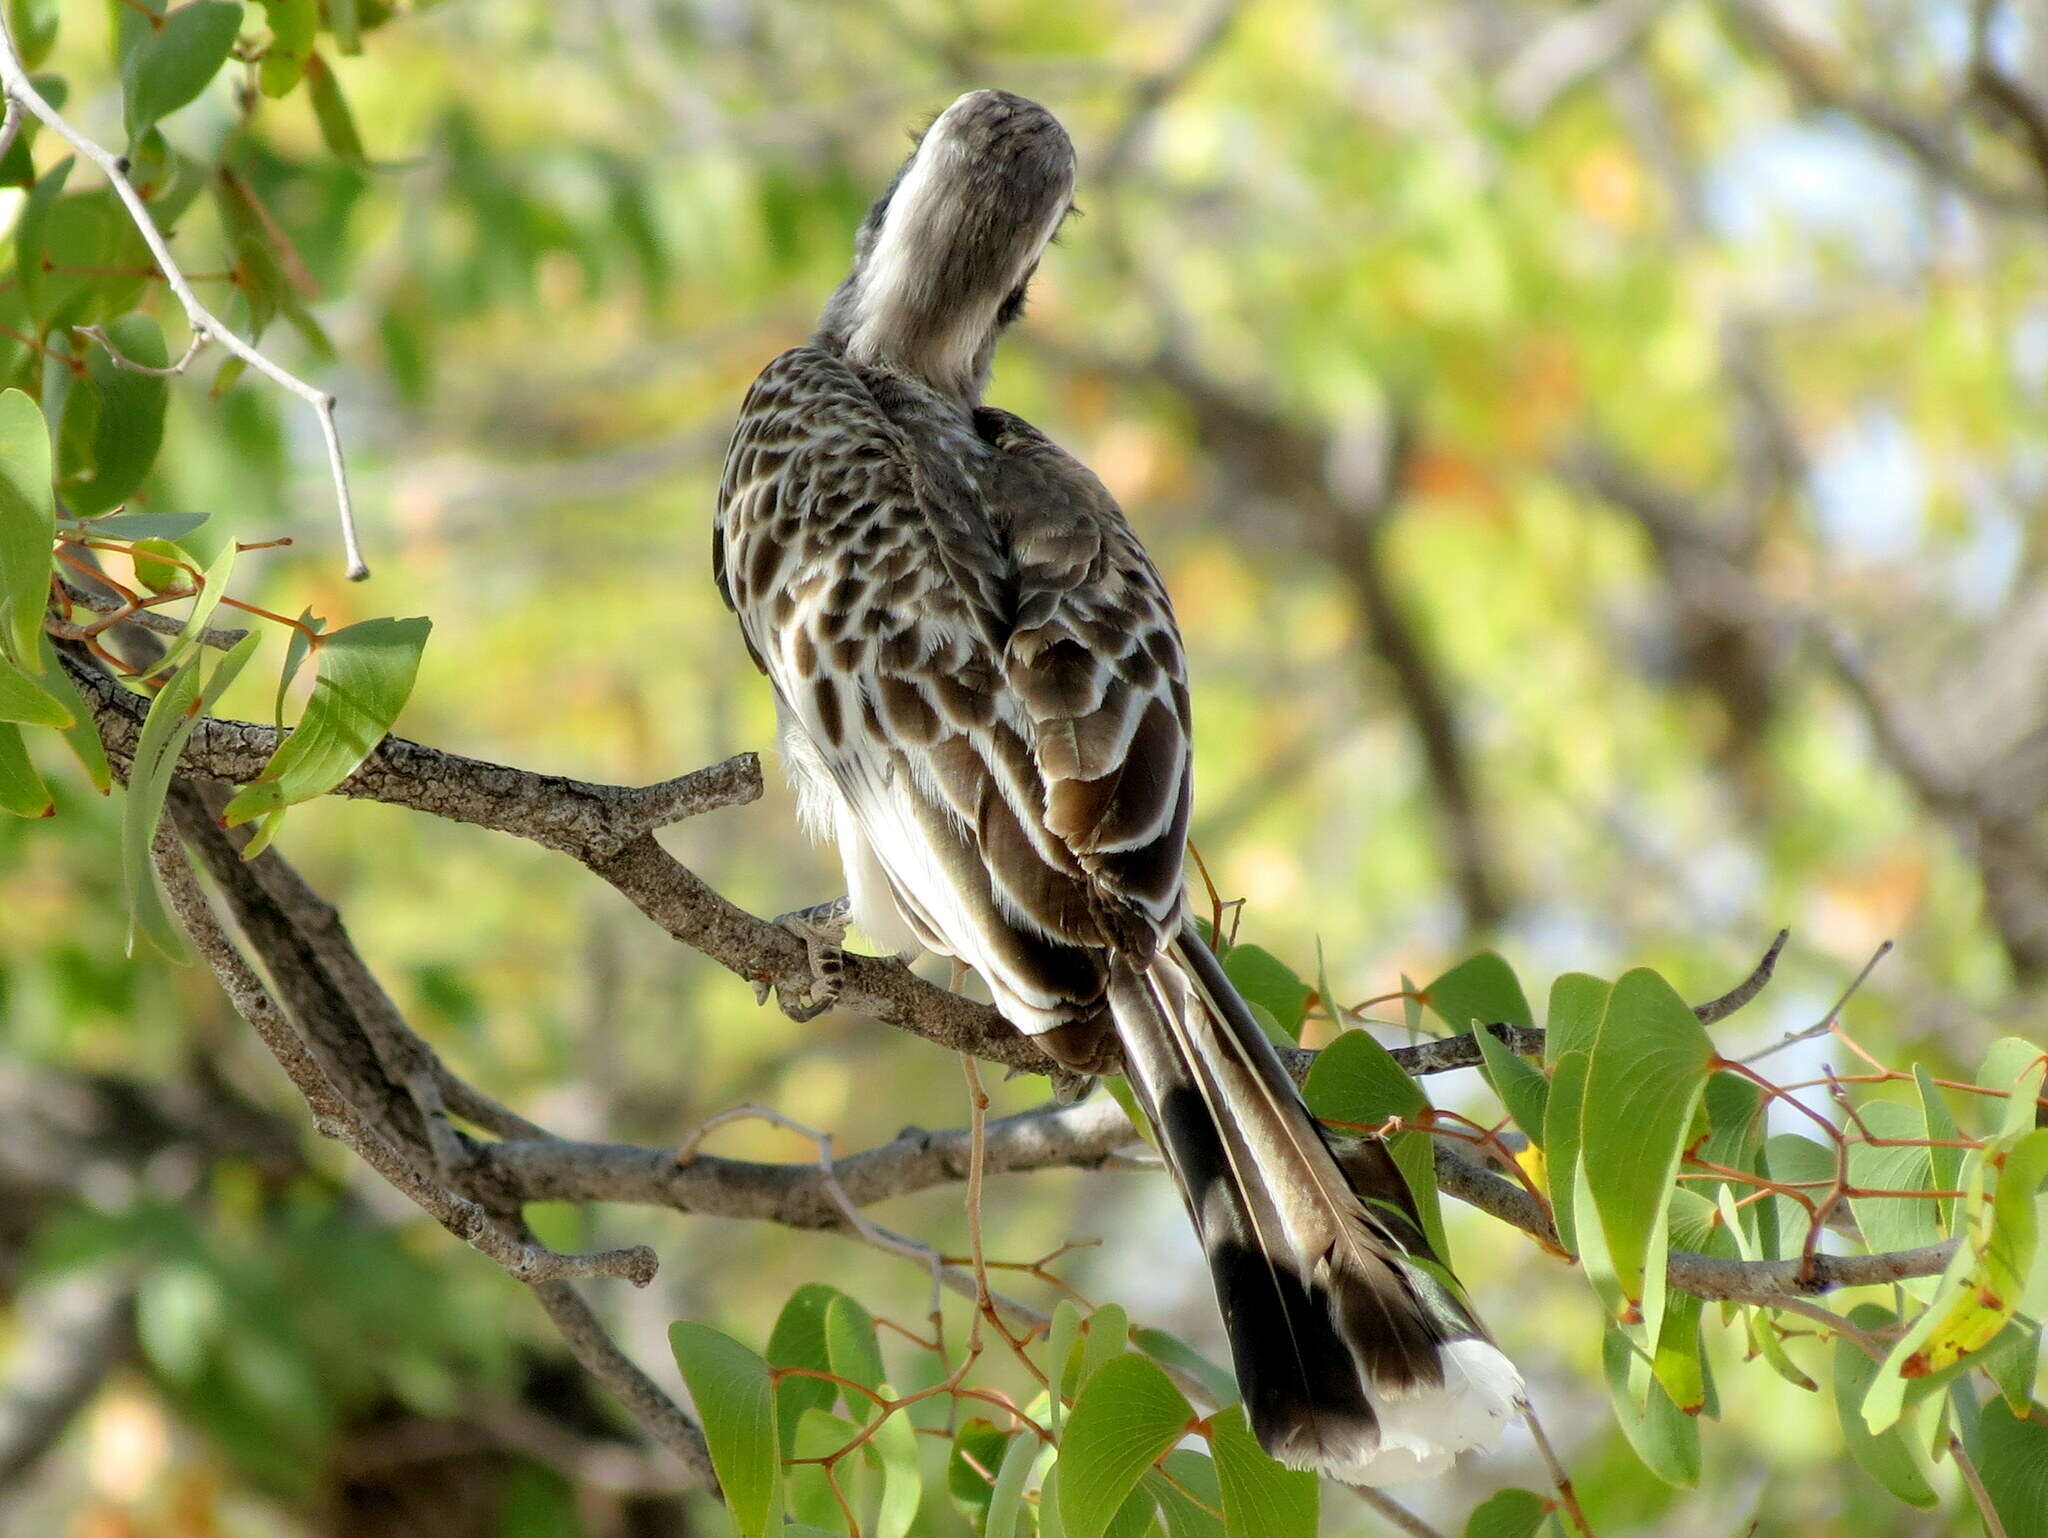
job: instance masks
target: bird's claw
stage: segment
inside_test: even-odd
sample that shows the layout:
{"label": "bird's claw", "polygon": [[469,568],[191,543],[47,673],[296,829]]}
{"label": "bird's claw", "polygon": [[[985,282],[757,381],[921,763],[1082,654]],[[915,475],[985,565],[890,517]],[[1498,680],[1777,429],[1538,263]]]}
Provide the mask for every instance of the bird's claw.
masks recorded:
{"label": "bird's claw", "polygon": [[783,914],[772,921],[804,942],[807,953],[806,974],[798,985],[785,978],[756,980],[757,1002],[765,1003],[771,986],[776,993],[779,1006],[790,1019],[802,1023],[815,1018],[835,1005],[843,985],[844,955],[842,944],[849,921],[850,900],[843,897]]}

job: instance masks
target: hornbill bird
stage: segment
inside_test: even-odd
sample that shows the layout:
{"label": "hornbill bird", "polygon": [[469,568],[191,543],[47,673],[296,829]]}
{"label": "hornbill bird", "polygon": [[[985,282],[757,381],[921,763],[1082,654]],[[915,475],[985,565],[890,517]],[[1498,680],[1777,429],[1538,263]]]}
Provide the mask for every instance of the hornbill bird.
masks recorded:
{"label": "hornbill bird", "polygon": [[1182,644],[1162,580],[1100,480],[1030,424],[981,400],[998,337],[1019,315],[1040,256],[1072,207],[1076,155],[1063,127],[1040,105],[996,89],[962,95],[933,122],[858,230],[853,268],[828,301],[811,342],[770,362],[747,395],[724,468],[712,551],[719,585],[777,699],[785,758],[807,827],[838,844],[849,897],[783,917],[812,946],[813,982],[785,1006],[813,1014],[834,996],[847,916],[883,945],[950,956],[982,975],[1001,1014],[1077,1075],[1125,1065],[1204,1246],[1252,1427],[1273,1457],[1350,1482],[1380,1483],[1441,1473],[1459,1450],[1490,1443],[1523,1392],[1519,1373],[1489,1340],[1424,1239],[1412,1197],[1381,1141],[1334,1146],[1304,1106],[1274,1049],[1189,919],[1182,872],[1191,796],[1190,707]]}

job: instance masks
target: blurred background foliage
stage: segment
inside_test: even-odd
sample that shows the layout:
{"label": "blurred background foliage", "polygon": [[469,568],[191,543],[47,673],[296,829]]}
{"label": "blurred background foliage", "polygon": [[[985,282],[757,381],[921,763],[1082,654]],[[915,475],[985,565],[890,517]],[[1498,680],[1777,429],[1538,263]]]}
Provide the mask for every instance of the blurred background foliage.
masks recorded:
{"label": "blurred background foliage", "polygon": [[[2048,963],[2048,604],[2041,511],[2048,472],[2048,145],[1983,77],[2048,90],[2043,18],[1937,0],[1262,1],[1199,7],[1154,0],[608,0],[583,5],[354,2],[361,53],[320,45],[358,144],[303,91],[272,102],[236,66],[162,127],[174,152],[227,170],[179,223],[177,250],[239,325],[267,306],[244,232],[256,208],[285,312],[269,343],[338,393],[376,580],[343,583],[316,427],[291,400],[208,362],[173,388],[165,451],[136,506],[215,513],[194,540],[294,538],[239,568],[240,595],[293,614],[431,614],[436,628],[402,731],[454,751],[612,782],[650,781],[771,741],[772,709],[709,582],[708,523],[729,418],[758,367],[804,337],[911,130],[967,85],[1000,84],[1051,105],[1082,148],[1081,212],[1049,257],[990,391],[1090,462],[1126,507],[1174,591],[1198,684],[1198,848],[1253,939],[1355,1001],[1493,944],[1529,979],[1652,964],[1697,998],[1741,976],[1779,924],[1794,932],[1777,984],[1719,1035],[1729,1053],[1812,1023],[1882,939],[1899,944],[1852,1007],[1855,1034],[1889,1059],[1971,1074],[1992,1038],[2037,1022]],[[525,1292],[323,1145],[204,973],[123,958],[114,807],[52,761],[59,820],[0,825],[0,1343],[33,1354],[33,1304],[85,1279],[114,1301],[101,1366],[55,1451],[0,1469],[6,1531],[106,1535],[724,1532],[722,1513],[666,1493],[660,1466],[573,1372]],[[958,1069],[934,1049],[840,1014],[797,1027],[541,849],[363,802],[297,809],[283,844],[349,922],[408,1015],[468,1078],[567,1135],[663,1144],[743,1100],[834,1130],[841,1150],[965,1118]],[[1591,1291],[1515,1233],[1452,1206],[1457,1265],[1536,1394],[1601,1534],[1934,1534],[1975,1518],[1901,1508],[1846,1459],[1832,1413],[1717,1338],[1721,1410],[1695,1491],[1648,1476],[1611,1424]],[[652,1290],[603,1300],[641,1361],[660,1364],[668,1320],[701,1317],[759,1343],[791,1288],[824,1274],[888,1317],[922,1316],[917,1269],[839,1239],[658,1213],[559,1211],[536,1221],[558,1243],[655,1243],[665,1264]],[[1214,1346],[1206,1279],[1166,1183],[1148,1174],[1060,1172],[996,1182],[987,1201],[991,1252],[1023,1259],[1099,1234],[1060,1269],[1080,1291]],[[833,893],[837,867],[799,840],[779,781],[763,804],[682,825],[667,842],[734,902],[771,914]],[[106,144],[123,139],[113,41],[143,0],[9,0],[16,37],[51,22],[70,117]],[[1522,1434],[1413,1503],[1451,1528],[1491,1488],[1545,1481]],[[958,1249],[961,1198],[952,1188],[886,1208],[890,1225]],[[720,1151],[803,1159],[786,1134],[737,1126]],[[0,372],[31,381],[42,363],[1,313]],[[1380,1532],[1379,1518],[1332,1498],[1325,1532]],[[1437,1081],[1445,1104],[1495,1116],[1483,1089]],[[225,711],[266,713],[255,669]],[[1786,1079],[1835,1050],[1824,1040],[1778,1063]],[[1042,1081],[1001,1088],[999,1110],[1035,1104]]]}

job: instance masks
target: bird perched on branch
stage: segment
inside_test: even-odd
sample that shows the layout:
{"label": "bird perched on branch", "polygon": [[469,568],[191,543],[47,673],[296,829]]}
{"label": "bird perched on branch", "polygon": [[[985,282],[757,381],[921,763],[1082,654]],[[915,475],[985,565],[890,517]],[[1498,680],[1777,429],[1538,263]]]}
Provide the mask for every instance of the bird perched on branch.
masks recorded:
{"label": "bird perched on branch", "polygon": [[961,96],[931,126],[859,229],[853,268],[828,302],[812,341],[772,361],[747,396],[725,465],[714,537],[716,577],[778,702],[785,754],[807,825],[839,846],[850,896],[782,920],[811,944],[813,980],[784,1006],[802,1017],[831,1002],[848,914],[884,945],[940,953],[977,970],[1003,1016],[1076,1074],[1126,1067],[1206,1250],[1252,1427],[1273,1457],[1351,1482],[1381,1483],[1439,1473],[1460,1449],[1489,1443],[1523,1390],[1429,1249],[1404,1180],[1377,1139],[1335,1151],[1187,914],[1182,869],[1191,798],[1190,705],[1182,643],[1162,580],[1100,480],[1033,426],[980,400],[998,338],[1019,316],[1040,256],[1072,207],[1075,151],[1053,115],[1021,97],[990,89]]}

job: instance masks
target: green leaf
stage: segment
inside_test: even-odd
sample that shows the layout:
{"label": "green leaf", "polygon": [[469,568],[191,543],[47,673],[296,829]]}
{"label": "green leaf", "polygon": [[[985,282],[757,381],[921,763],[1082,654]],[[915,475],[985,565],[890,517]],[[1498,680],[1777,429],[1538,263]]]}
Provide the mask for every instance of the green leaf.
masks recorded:
{"label": "green leaf", "polygon": [[743,1538],[758,1538],[779,1528],[781,1486],[776,1408],[768,1363],[745,1346],[711,1327],[680,1320],[669,1327],[672,1350],[698,1411],[714,1467],[729,1508]]}
{"label": "green leaf", "polygon": [[1014,1538],[1026,1485],[1039,1450],[1036,1438],[1030,1435],[1019,1435],[1011,1439],[997,1473],[982,1530],[983,1538]]}
{"label": "green leaf", "polygon": [[11,724],[0,723],[0,810],[17,817],[40,818],[54,815],[54,801],[26,753],[19,728]]}
{"label": "green leaf", "polygon": [[76,724],[76,717],[63,702],[12,663],[0,657],[0,721],[63,729]]}
{"label": "green leaf", "polygon": [[1545,1135],[1544,1123],[1550,1094],[1550,1083],[1538,1068],[1512,1051],[1482,1025],[1474,1033],[1482,1054],[1484,1075],[1517,1127],[1540,1148]]}
{"label": "green leaf", "polygon": [[[773,1328],[767,1346],[767,1360],[777,1368],[801,1368],[816,1372],[832,1372],[825,1333],[825,1313],[832,1300],[842,1295],[836,1288],[813,1282],[798,1288],[788,1299]],[[826,1410],[839,1398],[839,1387],[824,1379],[799,1375],[782,1376],[776,1383],[777,1413],[784,1457],[790,1454],[800,1417],[806,1409]]]}
{"label": "green leaf", "polygon": [[1170,1451],[1158,1467],[1145,1475],[1142,1484],[1151,1493],[1163,1515],[1172,1538],[1224,1538],[1222,1495],[1215,1464],[1210,1457],[1187,1448]]}
{"label": "green leaf", "polygon": [[1217,1405],[1227,1404],[1239,1399],[1239,1391],[1233,1374],[1172,1334],[1158,1328],[1142,1327],[1133,1332],[1132,1341],[1137,1348],[1169,1368],[1176,1369],[1197,1380]]}
{"label": "green leaf", "polygon": [[[885,1374],[873,1318],[859,1302],[840,1292],[827,1302],[824,1317],[824,1333],[831,1372],[881,1394]],[[869,1397],[850,1392],[845,1395],[851,1418],[862,1425],[872,1420],[881,1408]]]}
{"label": "green leaf", "polygon": [[181,749],[202,716],[233,681],[261,641],[261,636],[251,633],[218,660],[202,689],[200,679],[206,662],[199,656],[179,668],[152,701],[135,749],[122,814],[122,870],[129,917],[127,952],[135,956],[139,944],[147,945],[174,962],[186,961],[183,942],[163,906],[151,858],[152,845]]}
{"label": "green leaf", "polygon": [[[1655,1476],[1671,1485],[1688,1489],[1697,1484],[1701,1470],[1698,1420],[1677,1408],[1620,1328],[1608,1326],[1603,1339],[1603,1368],[1615,1415],[1632,1449]],[[1631,1387],[1632,1373],[1648,1381]]]}
{"label": "green leaf", "polygon": [[1663,1249],[1668,1199],[1716,1051],[1689,1005],[1656,972],[1635,968],[1616,982],[1604,1020],[1592,1042],[1583,1101],[1580,1155],[1622,1294],[1641,1311],[1647,1335],[1656,1336],[1664,1302],[1663,1266],[1649,1263]]}
{"label": "green leaf", "polygon": [[1286,1469],[1266,1455],[1250,1431],[1242,1407],[1236,1405],[1210,1418],[1209,1437],[1221,1492],[1225,1531],[1229,1538],[1315,1538],[1319,1491],[1316,1474]]}
{"label": "green leaf", "polygon": [[962,1423],[953,1439],[947,1463],[947,1492],[977,1526],[983,1524],[993,1494],[997,1473],[1008,1450],[1010,1435],[985,1419],[971,1418]]}
{"label": "green leaf", "polygon": [[[1764,1175],[1767,1121],[1766,1097],[1758,1084],[1737,1074],[1719,1071],[1709,1078],[1703,1101],[1711,1132],[1698,1153],[1705,1162],[1754,1175]],[[1746,1237],[1758,1247],[1762,1258],[1774,1257],[1777,1246],[1776,1208],[1772,1201],[1753,1201],[1737,1210],[1738,1238]],[[1715,1201],[1723,1190],[1734,1190],[1738,1201],[1755,1188],[1747,1183],[1720,1179],[1694,1182],[1690,1188]]]}
{"label": "green leaf", "polygon": [[1259,945],[1248,944],[1232,945],[1221,961],[1225,973],[1245,1001],[1264,1008],[1289,1040],[1298,1042],[1312,988],[1281,960]]}
{"label": "green leaf", "polygon": [[147,537],[131,542],[128,553],[133,563],[137,582],[152,593],[160,594],[186,583],[187,575],[180,563],[192,564],[190,555],[170,539]]}
{"label": "green leaf", "polygon": [[1428,1096],[1385,1047],[1364,1030],[1348,1030],[1339,1034],[1317,1057],[1303,1086],[1304,1099],[1312,1112],[1322,1120],[1343,1124],[1352,1131],[1370,1131],[1396,1116],[1413,1119],[1429,1108]]}
{"label": "green leaf", "polygon": [[328,792],[355,771],[384,738],[410,694],[432,622],[424,618],[367,620],[325,635],[315,654],[318,666],[315,685],[299,725],[280,746],[258,779],[242,787],[226,808],[225,819],[230,827]]}
{"label": "green leaf", "polygon": [[1502,1023],[1533,1027],[1534,1021],[1529,1003],[1511,967],[1497,954],[1490,951],[1475,955],[1441,975],[1423,990],[1424,1000],[1455,1033],[1469,1032],[1488,1024]]}
{"label": "green leaf", "polygon": [[327,12],[329,27],[335,38],[338,50],[344,55],[352,56],[361,53],[359,9],[359,0],[327,0]]}
{"label": "green leaf", "polygon": [[2038,1100],[2042,1092],[2044,1075],[2048,1075],[2048,1058],[2044,1058],[2043,1048],[2024,1039],[2007,1037],[1993,1042],[1977,1081],[1987,1087],[2010,1093],[2000,1108],[1998,1134],[2010,1136],[2040,1125]]}
{"label": "green leaf", "polygon": [[[1959,1139],[1961,1134],[1952,1112],[1924,1065],[1914,1064],[1914,1075],[1929,1139]],[[1958,1146],[1933,1146],[1927,1149],[1934,1188],[1956,1190],[1964,1160],[1963,1149]],[[1953,1229],[1955,1199],[1944,1199],[1934,1204],[1940,1229],[1945,1233]]]}
{"label": "green leaf", "polygon": [[1080,1347],[1079,1360],[1071,1380],[1070,1391],[1076,1394],[1083,1390],[1092,1376],[1101,1366],[1125,1353],[1129,1342],[1128,1313],[1119,1305],[1112,1303],[1102,1306],[1088,1316]]}
{"label": "green leaf", "polygon": [[1156,1364],[1141,1355],[1123,1354],[1106,1363],[1086,1379],[1070,1417],[1057,1470],[1061,1512],[1072,1538],[1102,1538],[1143,1474],[1187,1432],[1194,1413],[1185,1398]]}
{"label": "green leaf", "polygon": [[[1931,1507],[1939,1502],[1911,1438],[1898,1423],[1873,1434],[1864,1421],[1861,1408],[1880,1367],[1850,1336],[1836,1335],[1833,1346],[1833,1396],[1845,1446],[1857,1463],[1897,1498],[1917,1507]],[[1866,1302],[1849,1311],[1848,1322],[1867,1333],[1888,1328],[1897,1322],[1890,1310]]]}
{"label": "green leaf", "polygon": [[234,44],[242,15],[240,5],[228,0],[194,0],[172,11],[135,46],[123,61],[122,76],[126,122],[131,142],[141,137],[157,121],[193,101],[220,70]]}
{"label": "green leaf", "polygon": [[1497,1492],[1470,1513],[1464,1532],[1464,1538],[1532,1538],[1550,1511],[1550,1504],[1542,1497],[1526,1489],[1508,1488]]}
{"label": "green leaf", "polygon": [[207,522],[210,514],[182,512],[123,512],[93,519],[91,532],[94,536],[122,540],[157,538],[178,541]]}
{"label": "green leaf", "polygon": [[2007,1538],[2048,1538],[2048,1409],[2035,1404],[2024,1419],[2016,1415],[2001,1401],[1993,1401],[1979,1413],[1972,1452],[1992,1506],[2005,1526]]}
{"label": "green leaf", "polygon": [[259,85],[264,95],[274,98],[282,97],[296,85],[313,50],[319,17],[317,0],[262,0],[272,35],[259,68]]}
{"label": "green leaf", "polygon": [[57,38],[60,9],[59,0],[7,0],[7,25],[27,70],[34,70],[47,58]]}
{"label": "green leaf", "polygon": [[[909,1414],[898,1411],[884,1415],[870,1444],[882,1468],[882,1492],[873,1529],[874,1538],[906,1538],[923,1500],[916,1431]],[[891,1398],[896,1397],[885,1382],[880,1388]]]}
{"label": "green leaf", "polygon": [[73,724],[63,730],[64,739],[87,773],[94,788],[104,795],[110,791],[112,783],[111,769],[92,711],[75,684],[60,664],[50,639],[42,637],[43,679],[73,718]]}
{"label": "green leaf", "polygon": [[[169,379],[121,367],[102,345],[88,349],[86,375],[73,379],[59,436],[58,474],[67,506],[74,517],[89,518],[112,511],[137,489],[154,463],[161,443]],[[147,316],[132,313],[107,323],[106,333],[126,359],[160,369],[168,364],[168,352],[159,326]],[[72,412],[84,412],[82,431],[72,431]]]}
{"label": "green leaf", "polygon": [[[1871,1252],[1902,1250],[1937,1243],[1944,1236],[1937,1224],[1936,1203],[1924,1198],[1851,1197],[1851,1210]],[[1856,1187],[1877,1190],[1924,1191],[1937,1188],[1927,1146],[1878,1146],[1856,1141],[1848,1149],[1849,1178]],[[1921,1107],[1877,1100],[1860,1107],[1858,1113],[1869,1133],[1881,1138],[1921,1140],[1931,1136]]]}
{"label": "green leaf", "polygon": [[[41,127],[40,120],[24,112],[18,135],[4,157],[0,157],[0,186],[13,187],[26,191],[33,186],[35,179],[33,148]],[[31,75],[31,83],[54,109],[61,111],[68,95],[67,84],[60,75]]]}
{"label": "green leaf", "polygon": [[49,436],[37,403],[17,388],[0,392],[0,650],[26,671],[37,671],[41,664],[40,636],[48,599],[55,525]]}
{"label": "green leaf", "polygon": [[1062,1423],[1065,1397],[1063,1388],[1069,1359],[1080,1333],[1082,1315],[1078,1306],[1071,1299],[1063,1298],[1056,1304],[1049,1329],[1046,1374],[1052,1386],[1049,1402],[1051,1429],[1058,1434]]}
{"label": "green leaf", "polygon": [[1544,1122],[1544,1145],[1548,1188],[1561,1244],[1572,1253],[1579,1253],[1574,1196],[1580,1153],[1585,1085],[1591,1047],[1605,1021],[1614,985],[1584,974],[1566,974],[1555,979],[1550,996],[1546,1024],[1545,1061],[1552,1071]]}
{"label": "green leaf", "polygon": [[312,106],[323,140],[330,151],[345,162],[357,166],[367,165],[367,159],[352,113],[331,68],[318,53],[308,54],[304,64],[304,71]]}

